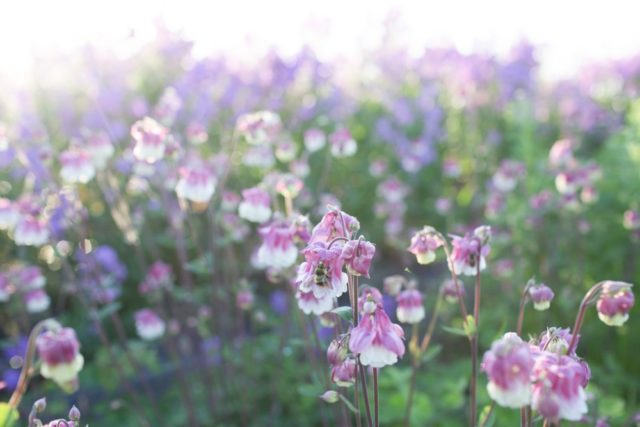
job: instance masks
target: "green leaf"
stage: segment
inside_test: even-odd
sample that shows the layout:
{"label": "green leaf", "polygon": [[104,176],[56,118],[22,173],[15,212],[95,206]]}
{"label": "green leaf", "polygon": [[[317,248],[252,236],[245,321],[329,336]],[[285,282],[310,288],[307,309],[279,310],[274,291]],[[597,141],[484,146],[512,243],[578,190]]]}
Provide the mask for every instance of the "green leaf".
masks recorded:
{"label": "green leaf", "polygon": [[467,337],[467,333],[463,330],[458,328],[447,326],[442,326],[442,329],[449,333],[456,335],[463,336]]}
{"label": "green leaf", "polygon": [[186,264],[185,268],[190,271],[196,274],[201,275],[208,275],[212,273],[213,267],[213,258],[212,254],[208,253],[201,257]]}
{"label": "green leaf", "polygon": [[16,424],[19,418],[18,412],[7,403],[4,402],[0,402],[0,427],[12,427],[16,426]]}
{"label": "green leaf", "polygon": [[333,313],[337,315],[344,320],[349,321],[353,320],[353,311],[352,307],[348,306],[341,306],[331,310],[331,313]]}
{"label": "green leaf", "polygon": [[434,359],[442,350],[442,346],[438,344],[438,345],[431,346],[422,356],[422,363],[426,363]]}

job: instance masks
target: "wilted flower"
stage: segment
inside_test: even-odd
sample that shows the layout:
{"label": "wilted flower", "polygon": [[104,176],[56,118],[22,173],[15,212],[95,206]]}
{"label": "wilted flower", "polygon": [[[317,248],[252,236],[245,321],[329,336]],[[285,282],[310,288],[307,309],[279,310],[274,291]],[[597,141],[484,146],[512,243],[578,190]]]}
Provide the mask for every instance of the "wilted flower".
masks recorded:
{"label": "wilted flower", "polygon": [[489,380],[487,390],[491,398],[503,407],[518,408],[525,406],[530,403],[532,388],[530,377],[534,362],[529,345],[523,341],[516,333],[508,332],[499,340],[493,343],[490,350],[485,353],[481,368],[487,373]]}
{"label": "wilted flower", "polygon": [[149,117],[145,118],[136,122],[131,128],[131,135],[135,143],[133,151],[135,158],[141,161],[149,163],[154,163],[164,157],[165,151],[165,140],[169,131],[153,119]]}
{"label": "wilted flower", "polygon": [[337,158],[349,157],[354,155],[357,151],[357,144],[351,135],[351,133],[345,128],[341,128],[332,133],[329,138],[331,154]]}
{"label": "wilted flower", "polygon": [[352,352],[359,355],[362,365],[378,368],[394,364],[404,355],[405,347],[403,342],[404,332],[400,326],[392,323],[383,308],[381,302],[376,301],[371,292],[362,303],[362,317],[358,325],[351,331],[349,347]]}
{"label": "wilted flower", "polygon": [[207,203],[210,199],[215,191],[216,181],[214,174],[208,169],[204,167],[190,167],[180,169],[181,178],[178,181],[175,189],[178,197],[197,203]]}
{"label": "wilted flower", "polygon": [[73,148],[63,152],[60,156],[60,161],[61,165],[60,174],[63,180],[68,183],[88,183],[95,175],[96,171],[89,152],[78,148]]}
{"label": "wilted flower", "polygon": [[145,308],[137,311],[135,314],[135,325],[138,335],[144,340],[151,341],[161,337],[164,335],[166,328],[165,323],[153,310]]}
{"label": "wilted flower", "polygon": [[242,218],[255,223],[263,223],[271,217],[271,197],[268,192],[259,187],[253,187],[242,191],[243,200],[238,207],[238,215]]}
{"label": "wilted flower", "polygon": [[425,265],[434,261],[436,257],[436,250],[444,244],[443,240],[435,229],[429,226],[425,226],[422,230],[418,231],[411,239],[411,244],[407,250],[415,255],[419,264]]}
{"label": "wilted flower", "polygon": [[298,254],[298,250],[293,241],[293,232],[290,225],[287,221],[278,219],[260,228],[258,233],[262,236],[263,242],[259,248],[256,257],[257,261],[260,266],[281,269],[292,266],[296,261]]}
{"label": "wilted flower", "polygon": [[14,240],[17,245],[32,246],[43,246],[49,239],[49,232],[46,221],[37,218],[29,215],[25,215],[18,222],[14,231]]}
{"label": "wilted flower", "polygon": [[70,328],[61,328],[57,330],[49,330],[39,336],[36,341],[36,346],[42,363],[40,371],[43,377],[51,379],[67,392],[71,392],[77,389],[77,377],[84,364],[84,358],[79,352],[80,345],[77,339],[75,331]]}
{"label": "wilted flower", "polygon": [[375,251],[375,246],[371,243],[367,241],[359,239],[360,240],[351,240],[345,243],[342,249],[341,257],[349,273],[355,275],[369,277],[369,270]]}
{"label": "wilted flower", "polygon": [[397,303],[397,312],[396,310],[397,317],[400,322],[412,324],[419,323],[425,316],[425,311],[423,303],[423,295],[416,289],[406,289],[399,294],[396,299]]}
{"label": "wilted flower", "polygon": [[597,304],[598,317],[606,324],[610,326],[621,326],[626,322],[629,316],[629,312],[634,304],[634,296],[631,290],[632,285],[628,283],[611,281],[607,281],[603,286]]}
{"label": "wilted flower", "polygon": [[554,293],[549,287],[542,283],[529,287],[528,292],[533,304],[535,310],[542,311],[547,310],[550,306],[550,304],[554,296]]}
{"label": "wilted flower", "polygon": [[587,381],[585,367],[571,357],[547,352],[543,352],[536,355],[532,373],[533,387],[531,405],[533,409],[537,411],[545,418],[553,422],[563,419],[577,422],[588,410],[586,402],[587,397],[584,388]]}

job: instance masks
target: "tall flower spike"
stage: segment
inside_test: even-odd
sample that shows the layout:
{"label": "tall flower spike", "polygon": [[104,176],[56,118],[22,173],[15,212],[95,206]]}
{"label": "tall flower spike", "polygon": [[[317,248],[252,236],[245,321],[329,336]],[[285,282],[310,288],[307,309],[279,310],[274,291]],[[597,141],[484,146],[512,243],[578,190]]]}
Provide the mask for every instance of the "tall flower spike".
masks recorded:
{"label": "tall flower spike", "polygon": [[633,306],[635,301],[634,296],[631,290],[632,284],[621,282],[608,281],[604,283],[597,305],[598,317],[606,324],[610,326],[622,326],[628,319],[630,310]]}
{"label": "tall flower spike", "polygon": [[512,408],[519,408],[529,404],[532,390],[530,378],[534,362],[529,345],[523,341],[516,333],[508,332],[501,339],[493,343],[490,350],[485,353],[481,368],[487,373],[489,380],[487,390],[491,398],[497,402],[500,406]]}
{"label": "tall flower spike", "polygon": [[438,232],[432,227],[426,226],[413,236],[408,251],[415,255],[419,264],[425,265],[434,261],[436,257],[436,250],[444,244]]}

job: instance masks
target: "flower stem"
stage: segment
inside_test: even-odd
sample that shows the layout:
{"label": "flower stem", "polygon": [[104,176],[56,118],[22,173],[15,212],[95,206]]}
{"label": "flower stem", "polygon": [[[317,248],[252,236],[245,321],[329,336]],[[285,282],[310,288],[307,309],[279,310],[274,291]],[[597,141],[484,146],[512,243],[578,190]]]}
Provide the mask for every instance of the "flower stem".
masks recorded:
{"label": "flower stem", "polygon": [[600,290],[605,282],[599,282],[592,287],[585,295],[581,303],[577,317],[572,332],[572,337],[567,350],[567,354],[571,354],[577,344],[577,339],[583,323],[584,321],[584,315],[585,315],[587,306],[592,302],[593,298]]}
{"label": "flower stem", "polygon": [[532,283],[532,280],[529,280],[523,290],[521,296],[516,331],[519,337],[522,333],[524,315],[526,304],[528,300],[528,292],[530,287]]}
{"label": "flower stem", "polygon": [[379,426],[379,405],[378,382],[378,368],[373,368],[373,374],[374,396],[374,426],[377,427]]}
{"label": "flower stem", "polygon": [[[477,382],[478,360],[478,338],[479,320],[480,298],[481,294],[480,279],[480,263],[476,262],[476,276],[474,298],[474,330],[471,339],[472,374],[470,388],[470,423],[471,427],[475,426],[477,422]],[[481,248],[479,250],[480,253]]]}
{"label": "flower stem", "polygon": [[363,365],[361,364],[359,356],[357,357],[358,367],[359,372],[360,370],[360,375],[362,383],[363,395],[364,399],[367,418],[368,424],[369,427],[373,427],[373,425],[370,405],[368,396],[368,392],[366,382],[366,374]]}

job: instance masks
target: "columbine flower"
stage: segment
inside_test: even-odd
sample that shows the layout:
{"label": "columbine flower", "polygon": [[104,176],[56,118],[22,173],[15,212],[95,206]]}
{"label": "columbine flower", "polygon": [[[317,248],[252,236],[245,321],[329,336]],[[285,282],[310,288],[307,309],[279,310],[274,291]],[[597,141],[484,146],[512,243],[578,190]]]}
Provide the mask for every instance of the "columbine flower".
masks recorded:
{"label": "columbine flower", "polygon": [[348,349],[344,340],[340,337],[332,340],[327,350],[327,359],[330,365],[338,365],[344,362],[348,355]]}
{"label": "columbine flower", "polygon": [[58,330],[49,330],[38,337],[36,341],[36,346],[42,363],[40,371],[42,376],[46,378],[51,379],[67,392],[71,392],[77,389],[78,382],[77,377],[84,364],[84,358],[79,352],[80,345],[77,339],[75,331],[70,328],[61,328]]}
{"label": "columbine flower", "polygon": [[86,141],[87,150],[91,157],[91,160],[96,169],[104,169],[108,161],[113,155],[115,150],[112,143],[107,134],[103,132],[97,132],[89,135]]}
{"label": "columbine flower", "polygon": [[36,289],[26,292],[23,296],[26,308],[29,313],[39,313],[45,311],[49,308],[51,302],[50,298],[44,290],[40,289]]}
{"label": "columbine flower", "polygon": [[239,291],[236,296],[236,307],[241,310],[245,311],[250,309],[254,303],[254,295],[252,291],[248,289],[244,289]]}
{"label": "columbine flower", "polygon": [[426,225],[422,230],[418,231],[411,239],[411,244],[408,249],[408,251],[415,255],[419,264],[425,265],[434,261],[436,257],[435,250],[444,245],[444,243],[434,228]]}
{"label": "columbine flower", "polygon": [[10,199],[0,198],[0,230],[6,230],[13,229],[19,221],[21,216],[18,208]]}
{"label": "columbine flower", "polygon": [[285,138],[277,143],[275,149],[275,156],[280,162],[287,163],[291,162],[296,156],[297,149],[295,144],[290,138]]}
{"label": "columbine flower", "polygon": [[554,292],[547,286],[542,283],[531,286],[528,291],[530,297],[533,303],[534,309],[539,311],[543,311],[548,309],[552,300],[554,296]]}
{"label": "columbine flower", "polygon": [[532,388],[530,377],[534,362],[529,345],[523,341],[516,333],[508,332],[501,339],[493,343],[490,350],[485,353],[481,368],[487,373],[489,380],[487,390],[491,398],[503,407],[518,408],[525,406],[530,403]]}
{"label": "columbine flower", "polygon": [[412,324],[419,323],[425,316],[425,310],[423,304],[423,295],[416,289],[406,289],[399,294],[396,299],[397,303],[397,312],[396,310],[397,317],[400,322]]}
{"label": "columbine flower", "polygon": [[26,291],[38,289],[42,289],[46,284],[46,279],[42,273],[41,269],[36,266],[28,266],[19,270],[17,279],[20,283],[20,288]]}
{"label": "columbine flower", "polygon": [[370,242],[363,240],[350,240],[343,246],[341,256],[350,274],[355,275],[369,277],[369,270],[375,251],[375,246]]}
{"label": "columbine flower", "polygon": [[603,287],[597,303],[598,317],[606,324],[610,326],[621,326],[626,322],[629,316],[629,312],[634,304],[634,296],[631,290],[632,285],[628,283],[611,281],[606,281]]}
{"label": "columbine flower", "polygon": [[325,146],[326,142],[326,138],[324,132],[316,128],[312,128],[305,131],[304,136],[304,144],[306,148],[309,152],[313,152],[317,151],[321,149]]}
{"label": "columbine flower", "polygon": [[88,183],[95,175],[96,171],[89,152],[76,148],[74,148],[63,152],[60,156],[60,161],[61,165],[60,174],[63,180],[68,183]]}
{"label": "columbine flower", "polygon": [[356,362],[353,357],[349,357],[342,362],[338,364],[332,366],[331,371],[331,381],[335,384],[340,387],[348,387],[354,384],[356,375]]}
{"label": "columbine flower", "polygon": [[489,236],[488,231],[488,227],[479,227],[475,229],[473,234],[468,234],[463,237],[453,236],[452,244],[453,248],[451,258],[452,265],[448,266],[458,275],[462,274],[475,277],[477,270],[481,271],[486,268],[485,256],[489,254],[490,248],[484,241],[488,241]]}
{"label": "columbine flower", "polygon": [[255,223],[265,223],[271,216],[272,212],[270,207],[271,201],[271,197],[268,192],[258,187],[253,187],[242,191],[243,200],[238,207],[238,215],[242,218]]}
{"label": "columbine flower", "polygon": [[271,267],[277,269],[282,269],[292,266],[296,261],[298,254],[298,250],[294,244],[293,239],[293,232],[289,223],[283,220],[276,220],[258,230],[263,239],[263,243],[259,248],[256,257],[258,264],[263,267]]}
{"label": "columbine flower", "polygon": [[[627,210],[624,214],[623,221],[623,225],[626,229],[631,230],[636,230],[640,229],[640,213],[635,210]],[[2,228],[2,221],[0,221],[0,228]],[[2,200],[0,198],[0,203]],[[0,205],[1,207],[1,202]]]}
{"label": "columbine flower", "polygon": [[584,388],[587,381],[585,368],[581,363],[568,356],[560,355],[547,351],[536,355],[532,373],[533,385],[531,407],[553,423],[563,419],[577,422],[588,410],[586,402],[587,397]]}
{"label": "columbine flower", "polygon": [[364,365],[379,368],[394,364],[404,355],[405,347],[403,342],[404,334],[403,329],[398,325],[392,323],[383,308],[381,302],[377,301],[371,292],[362,303],[362,317],[358,325],[351,331],[349,347],[354,354],[359,354],[360,362]]}
{"label": "columbine flower", "polygon": [[281,131],[282,125],[279,114],[269,111],[258,111],[240,116],[237,121],[236,128],[239,134],[243,135],[248,142],[255,145],[271,144]]}
{"label": "columbine flower", "polygon": [[503,160],[500,166],[492,178],[492,183],[497,190],[504,193],[512,191],[517,184],[519,178],[523,175],[526,170],[525,166],[520,162],[508,159],[507,160]]}
{"label": "columbine flower", "polygon": [[160,261],[155,261],[149,268],[144,280],[140,283],[139,288],[140,293],[145,294],[165,288],[165,289],[171,286],[173,279],[172,270],[171,266]]}
{"label": "columbine flower", "polygon": [[149,163],[154,163],[163,158],[165,153],[165,140],[168,133],[167,129],[151,118],[147,117],[136,122],[131,128],[131,135],[135,142],[133,153],[136,159]]}
{"label": "columbine flower", "polygon": [[444,297],[445,301],[452,304],[458,303],[458,298],[464,298],[465,294],[465,290],[463,282],[458,281],[457,283],[451,279],[447,279],[442,283],[441,287],[441,291]]}
{"label": "columbine flower", "polygon": [[166,329],[165,323],[155,312],[150,309],[141,309],[135,313],[135,325],[138,335],[143,339],[149,341],[154,340],[163,336]]}
{"label": "columbine flower", "polygon": [[212,172],[208,169],[204,167],[191,167],[189,168],[184,168],[180,170],[181,177],[176,185],[176,192],[178,197],[189,200],[196,203],[208,203],[215,190],[216,181]]}
{"label": "columbine flower", "polygon": [[204,143],[208,140],[208,136],[207,131],[204,125],[197,121],[192,121],[187,125],[186,132],[187,140],[194,145],[200,145]]}
{"label": "columbine flower", "polygon": [[332,133],[329,138],[331,150],[332,155],[337,158],[349,157],[354,155],[357,150],[357,144],[351,135],[351,133],[345,128],[341,128]]}
{"label": "columbine flower", "polygon": [[357,219],[335,208],[329,207],[330,211],[326,213],[318,224],[312,230],[310,242],[316,242],[318,241],[328,243],[332,240],[338,237],[346,238],[350,238],[351,234],[358,230],[360,225]]}
{"label": "columbine flower", "polygon": [[556,141],[550,150],[549,155],[549,160],[552,166],[563,166],[572,161],[573,159],[573,150],[574,144],[572,140],[566,139],[562,139],[557,141]]}
{"label": "columbine flower", "polygon": [[312,291],[305,292],[298,289],[296,292],[296,298],[298,302],[298,305],[302,312],[308,315],[309,314],[321,315],[328,312],[333,309],[335,298],[329,293],[321,298],[317,298]]}
{"label": "columbine flower", "polygon": [[397,296],[405,285],[408,283],[405,277],[401,275],[393,275],[385,278],[383,282],[383,287],[386,294],[393,296]]}
{"label": "columbine flower", "polygon": [[321,299],[329,295],[333,297],[338,297],[347,290],[347,274],[342,271],[343,261],[341,257],[342,247],[335,243],[330,249],[323,242],[315,242],[306,247],[303,252],[306,260],[299,267],[297,271],[296,284],[302,292],[307,292],[312,291],[315,297]]}
{"label": "columbine flower", "polygon": [[49,238],[49,232],[46,221],[38,219],[30,215],[26,215],[20,220],[16,226],[13,237],[15,242],[18,245],[31,246],[41,246],[47,242]]}

